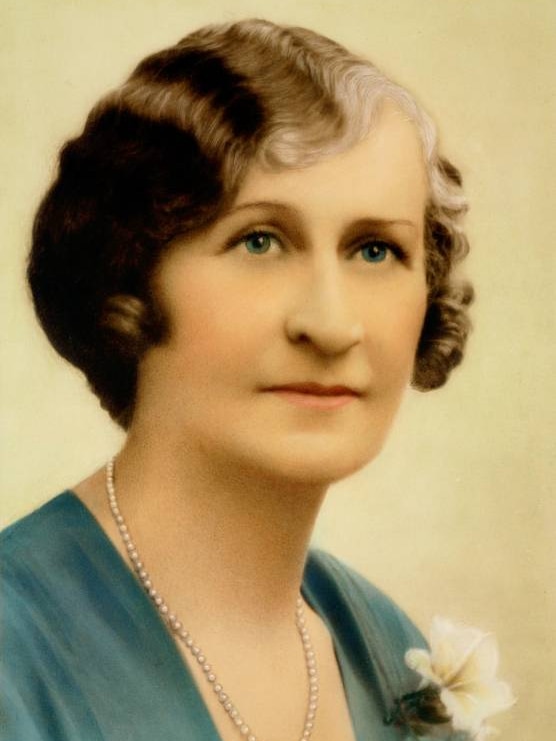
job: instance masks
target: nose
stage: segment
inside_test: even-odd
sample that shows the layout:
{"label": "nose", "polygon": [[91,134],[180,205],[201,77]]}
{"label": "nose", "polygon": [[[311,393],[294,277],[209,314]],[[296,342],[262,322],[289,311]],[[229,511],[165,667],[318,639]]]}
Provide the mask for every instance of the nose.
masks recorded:
{"label": "nose", "polygon": [[321,266],[319,270],[313,270],[301,284],[299,291],[299,298],[290,311],[286,319],[286,332],[290,342],[310,344],[323,355],[331,356],[343,354],[362,341],[364,333],[363,323],[356,317],[349,300],[339,267]]}

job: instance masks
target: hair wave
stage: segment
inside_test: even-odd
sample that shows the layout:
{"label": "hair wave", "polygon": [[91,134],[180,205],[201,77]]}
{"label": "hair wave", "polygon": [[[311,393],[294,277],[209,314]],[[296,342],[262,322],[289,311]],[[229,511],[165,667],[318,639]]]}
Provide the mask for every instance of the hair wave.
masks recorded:
{"label": "hair wave", "polygon": [[438,153],[436,128],[412,96],[369,62],[354,55],[335,42],[306,29],[285,27],[257,19],[199,29],[172,47],[145,58],[123,85],[106,96],[92,109],[82,133],[61,149],[58,172],[36,215],[27,274],[37,315],[52,344],[62,356],[82,370],[104,407],[118,423],[127,428],[133,415],[139,361],[151,344],[163,341],[169,329],[152,287],[152,276],[168,244],[178,235],[199,230],[211,223],[234,197],[250,164],[256,161],[270,168],[303,167],[352,146],[369,132],[385,100],[395,101],[419,130],[428,174],[430,195],[426,213],[426,262],[429,293],[428,308],[417,353],[413,382],[421,391],[439,387],[461,360],[469,328],[468,308],[473,295],[469,285],[457,283],[453,271],[469,250],[461,222],[467,209],[458,170]]}

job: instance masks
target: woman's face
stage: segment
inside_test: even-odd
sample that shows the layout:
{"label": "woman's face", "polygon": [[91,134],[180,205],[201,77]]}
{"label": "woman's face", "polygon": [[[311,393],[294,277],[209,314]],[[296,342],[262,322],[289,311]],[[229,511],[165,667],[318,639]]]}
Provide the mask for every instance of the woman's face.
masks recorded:
{"label": "woman's face", "polygon": [[216,464],[245,466],[269,475],[327,484],[353,472],[373,458],[381,447],[410,377],[426,307],[423,234],[427,184],[419,140],[414,128],[396,108],[385,108],[369,138],[345,152],[304,168],[268,172],[254,164],[229,211],[203,232],[176,241],[162,261],[154,283],[171,325],[168,342],[150,349],[141,364],[136,421],[145,420],[172,445],[187,445]]}

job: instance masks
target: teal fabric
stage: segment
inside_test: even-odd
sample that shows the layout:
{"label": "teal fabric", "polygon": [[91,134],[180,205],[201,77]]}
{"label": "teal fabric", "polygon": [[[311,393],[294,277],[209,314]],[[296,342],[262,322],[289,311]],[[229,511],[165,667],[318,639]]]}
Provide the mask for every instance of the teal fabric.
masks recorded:
{"label": "teal fabric", "polygon": [[[0,555],[2,567],[2,610],[1,741],[219,741],[219,737],[196,686],[171,637],[144,590],[89,511],[72,492],[68,490],[0,534]],[[373,586],[329,554],[311,550],[307,561],[302,590],[306,599],[321,616],[333,636],[357,741],[401,741],[405,733],[382,722],[394,699],[416,688],[416,676],[404,666],[403,656],[408,647],[425,645],[420,633],[394,604]]]}

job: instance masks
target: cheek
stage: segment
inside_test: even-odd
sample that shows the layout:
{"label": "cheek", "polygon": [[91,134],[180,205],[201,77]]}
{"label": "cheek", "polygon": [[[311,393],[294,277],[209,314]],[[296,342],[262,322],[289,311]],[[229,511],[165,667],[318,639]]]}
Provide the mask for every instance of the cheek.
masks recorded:
{"label": "cheek", "polygon": [[371,367],[376,373],[378,380],[387,384],[397,380],[404,382],[408,380],[412,373],[417,347],[423,324],[427,303],[426,288],[420,284],[412,290],[401,294],[396,292],[395,300],[381,301],[379,310],[376,306],[370,314],[369,325],[367,333]]}
{"label": "cheek", "polygon": [[173,361],[182,371],[199,380],[228,376],[230,372],[245,368],[254,349],[262,343],[261,314],[257,314],[251,301],[247,299],[244,292],[236,291],[230,292],[206,282],[197,281],[194,288],[172,304],[171,315],[175,319],[170,325],[169,349],[173,356]]}

